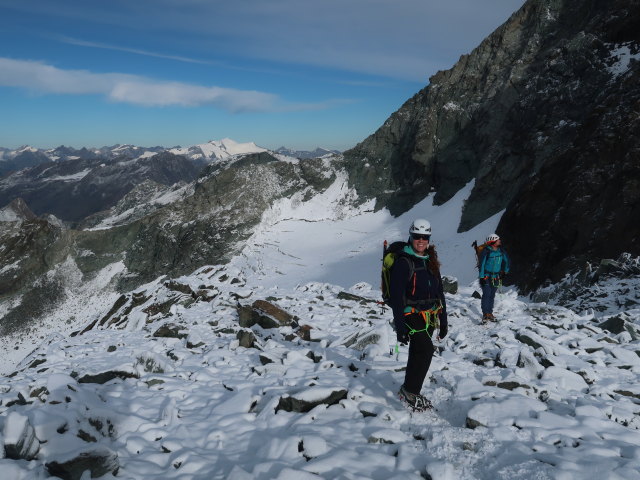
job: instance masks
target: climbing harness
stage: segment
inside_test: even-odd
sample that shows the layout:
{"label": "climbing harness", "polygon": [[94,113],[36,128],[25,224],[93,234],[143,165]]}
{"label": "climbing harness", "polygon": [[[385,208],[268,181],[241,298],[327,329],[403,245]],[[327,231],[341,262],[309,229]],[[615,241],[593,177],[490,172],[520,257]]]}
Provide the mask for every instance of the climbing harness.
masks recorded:
{"label": "climbing harness", "polygon": [[421,316],[425,322],[425,328],[419,330],[413,328],[406,323],[405,324],[409,330],[409,335],[421,332],[426,332],[431,327],[435,328],[439,328],[439,314],[442,309],[442,303],[438,300],[436,305],[432,309],[418,310],[413,307],[407,307],[411,309],[407,311],[403,315],[408,316],[413,314],[417,314]]}

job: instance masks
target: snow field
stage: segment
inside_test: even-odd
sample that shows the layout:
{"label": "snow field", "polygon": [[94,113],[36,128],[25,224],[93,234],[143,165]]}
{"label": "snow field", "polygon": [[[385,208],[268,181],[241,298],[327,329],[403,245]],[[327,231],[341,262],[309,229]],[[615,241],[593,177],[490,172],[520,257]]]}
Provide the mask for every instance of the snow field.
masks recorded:
{"label": "snow field", "polygon": [[[389,326],[390,314],[374,303],[379,293],[365,282],[351,287],[346,297],[341,286],[315,282],[289,289],[252,287],[239,271],[230,268],[204,269],[176,281],[195,290],[202,286],[218,295],[210,301],[195,301],[188,295],[170,289],[159,279],[133,293],[148,300],[132,309],[117,327],[92,330],[76,337],[55,337],[30,355],[0,390],[0,431],[5,444],[23,435],[26,418],[41,443],[34,461],[0,459],[0,468],[15,473],[15,478],[49,478],[44,463],[73,457],[90,446],[116,452],[120,467],[117,477],[107,474],[102,478],[257,479],[371,479],[410,478],[475,479],[640,478],[640,391],[638,387],[637,341],[599,329],[593,317],[579,315],[562,308],[524,302],[510,290],[498,296],[496,312],[498,324],[480,325],[479,301],[471,297],[473,287],[463,287],[457,295],[447,295],[451,334],[441,342],[422,393],[432,400],[436,411],[417,414],[407,411],[395,395],[403,380],[406,351],[389,355],[394,336]],[[310,325],[311,342],[299,338],[293,325],[270,329],[254,325],[255,348],[240,347],[238,319],[235,304],[249,305],[257,299],[267,300],[296,316],[300,325]],[[291,397],[304,402],[320,401],[338,391],[347,391],[343,399],[329,405],[323,402],[307,411],[286,411],[281,400]],[[178,326],[181,338],[153,336],[162,325]],[[97,384],[95,378],[107,372],[118,372],[111,380]],[[174,302],[164,314],[148,307]]]}

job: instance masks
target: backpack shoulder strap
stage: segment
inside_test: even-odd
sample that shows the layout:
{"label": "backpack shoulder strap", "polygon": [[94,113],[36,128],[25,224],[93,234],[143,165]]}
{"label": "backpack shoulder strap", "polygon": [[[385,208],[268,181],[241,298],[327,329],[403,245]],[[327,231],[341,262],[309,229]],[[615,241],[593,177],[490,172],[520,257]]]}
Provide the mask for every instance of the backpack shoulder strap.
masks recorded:
{"label": "backpack shoulder strap", "polygon": [[407,277],[407,281],[411,279],[415,273],[415,264],[413,260],[411,259],[409,255],[404,252],[402,252],[398,254],[398,258],[402,258],[408,263],[409,269],[409,273]]}

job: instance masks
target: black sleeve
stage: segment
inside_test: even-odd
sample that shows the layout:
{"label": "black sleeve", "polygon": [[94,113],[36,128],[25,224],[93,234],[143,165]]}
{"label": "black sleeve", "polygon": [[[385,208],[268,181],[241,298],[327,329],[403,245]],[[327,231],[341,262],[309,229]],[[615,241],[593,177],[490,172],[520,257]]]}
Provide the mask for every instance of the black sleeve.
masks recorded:
{"label": "black sleeve", "polygon": [[409,259],[405,257],[397,257],[391,270],[390,285],[390,304],[392,308],[394,316],[394,322],[396,326],[396,331],[400,332],[406,327],[403,321],[405,304],[405,294],[407,286],[407,282],[410,272],[409,263]]}
{"label": "black sleeve", "polygon": [[441,302],[442,307],[442,311],[441,311],[439,316],[440,326],[440,331],[445,333],[440,337],[444,337],[444,336],[448,330],[448,317],[445,297],[444,292],[442,277],[440,275],[439,280],[439,298]]}

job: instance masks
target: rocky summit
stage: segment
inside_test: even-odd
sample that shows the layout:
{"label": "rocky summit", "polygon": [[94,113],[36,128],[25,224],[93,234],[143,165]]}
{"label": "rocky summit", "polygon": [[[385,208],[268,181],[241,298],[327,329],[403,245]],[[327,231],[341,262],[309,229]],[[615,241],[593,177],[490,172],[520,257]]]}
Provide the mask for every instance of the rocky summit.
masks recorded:
{"label": "rocky summit", "polygon": [[378,207],[388,207],[395,215],[405,211],[431,192],[435,192],[435,203],[442,204],[469,182],[474,181],[474,188],[466,203],[459,230],[465,231],[497,213],[506,210],[498,229],[519,267],[513,278],[522,289],[532,290],[550,279],[557,282],[569,268],[625,251],[640,254],[639,225],[630,219],[640,218],[638,197],[640,177],[640,127],[637,114],[640,107],[640,1],[529,0],[470,54],[462,56],[454,67],[431,76],[428,85],[405,103],[377,131],[344,155],[353,184],[363,195],[376,198]]}

